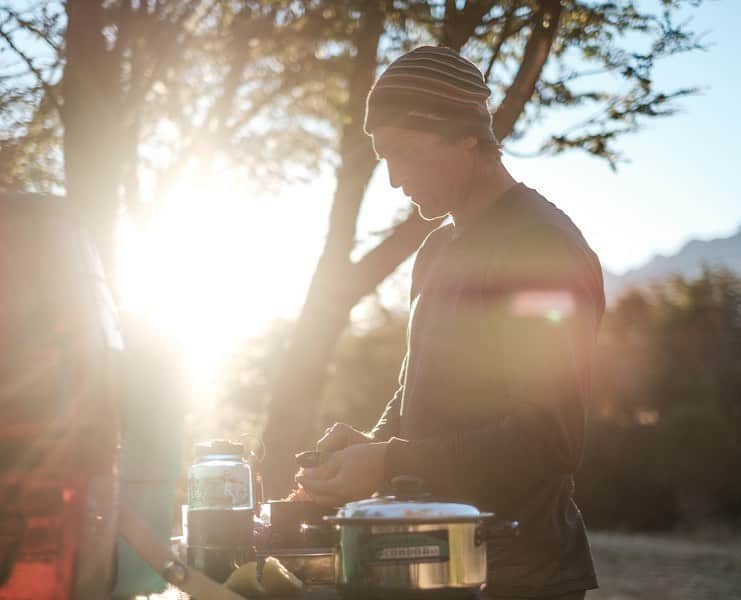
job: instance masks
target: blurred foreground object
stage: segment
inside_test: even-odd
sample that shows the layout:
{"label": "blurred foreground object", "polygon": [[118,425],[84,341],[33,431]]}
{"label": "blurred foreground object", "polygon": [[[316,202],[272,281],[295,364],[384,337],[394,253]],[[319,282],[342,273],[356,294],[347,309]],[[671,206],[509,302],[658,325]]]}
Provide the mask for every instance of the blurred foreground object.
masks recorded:
{"label": "blurred foreground object", "polygon": [[48,196],[0,192],[0,409],[3,415],[0,427],[0,600],[33,599],[104,598],[110,591],[114,575],[114,545],[118,509],[119,365],[123,346],[114,303],[107,286],[100,260],[74,215],[65,209],[65,199]]}
{"label": "blurred foreground object", "polygon": [[[185,388],[187,379],[178,355],[169,342],[146,321],[131,313],[123,313],[122,324],[126,346],[122,390],[122,418],[123,424],[120,463],[120,502],[136,512],[156,535],[160,543],[168,543],[172,534],[178,481],[181,476],[182,438],[186,403]],[[113,598],[128,598],[162,591],[167,584],[158,571],[151,568],[126,540],[119,537],[117,548],[117,576]]]}
{"label": "blurred foreground object", "polygon": [[298,594],[303,590],[303,583],[275,557],[269,556],[265,559],[260,578],[259,562],[248,562],[240,566],[230,575],[224,585],[248,598],[270,596],[290,596]]}

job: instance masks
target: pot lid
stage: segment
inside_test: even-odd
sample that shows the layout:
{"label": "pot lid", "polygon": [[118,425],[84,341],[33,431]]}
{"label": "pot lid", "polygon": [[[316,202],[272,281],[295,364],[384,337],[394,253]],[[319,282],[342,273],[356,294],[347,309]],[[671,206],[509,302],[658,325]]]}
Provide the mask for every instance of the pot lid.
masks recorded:
{"label": "pot lid", "polygon": [[392,481],[393,495],[365,499],[349,503],[340,508],[336,516],[326,519],[335,522],[361,521],[416,522],[471,522],[491,517],[493,513],[482,513],[474,506],[469,504],[436,500],[420,492],[421,482],[418,478],[404,477],[397,477]]}

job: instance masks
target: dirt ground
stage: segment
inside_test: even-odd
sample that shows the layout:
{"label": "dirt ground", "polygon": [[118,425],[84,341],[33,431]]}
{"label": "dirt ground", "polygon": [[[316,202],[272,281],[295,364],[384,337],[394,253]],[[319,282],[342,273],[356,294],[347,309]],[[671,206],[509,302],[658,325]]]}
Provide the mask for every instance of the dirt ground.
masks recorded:
{"label": "dirt ground", "polygon": [[666,536],[660,537],[630,534],[609,533],[591,533],[590,538],[601,589],[587,593],[587,600],[741,600],[741,538],[708,540]]}

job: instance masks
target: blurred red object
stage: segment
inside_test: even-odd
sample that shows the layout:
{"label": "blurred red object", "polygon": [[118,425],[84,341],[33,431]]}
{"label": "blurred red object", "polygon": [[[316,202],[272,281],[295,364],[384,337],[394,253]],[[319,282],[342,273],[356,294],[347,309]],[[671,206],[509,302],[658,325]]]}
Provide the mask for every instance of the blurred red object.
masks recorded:
{"label": "blurred red object", "polygon": [[38,195],[0,193],[0,436],[0,600],[58,600],[107,597],[112,584],[118,496],[117,481],[119,364],[122,346],[115,307],[96,253],[75,217],[63,207],[64,199]]}

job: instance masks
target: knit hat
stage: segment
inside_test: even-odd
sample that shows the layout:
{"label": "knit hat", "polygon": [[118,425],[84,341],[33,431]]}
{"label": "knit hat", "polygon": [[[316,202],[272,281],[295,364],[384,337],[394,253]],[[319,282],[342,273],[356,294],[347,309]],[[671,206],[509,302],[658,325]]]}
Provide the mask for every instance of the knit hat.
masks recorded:
{"label": "knit hat", "polygon": [[491,118],[486,102],[491,93],[479,69],[471,62],[452,50],[444,47],[422,46],[398,58],[385,70],[372,87],[367,97],[364,130],[369,136],[378,126],[389,125],[439,133],[468,135],[496,143],[496,138],[492,130]]}

